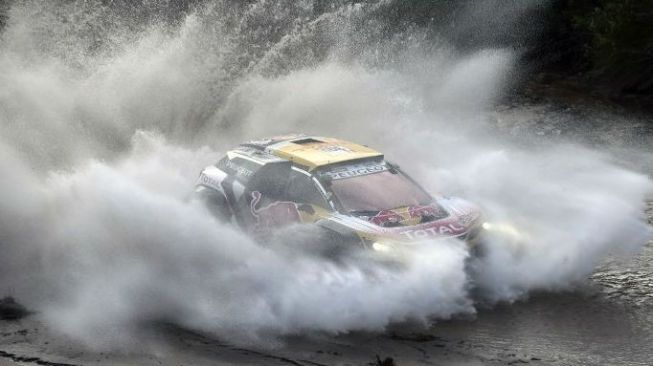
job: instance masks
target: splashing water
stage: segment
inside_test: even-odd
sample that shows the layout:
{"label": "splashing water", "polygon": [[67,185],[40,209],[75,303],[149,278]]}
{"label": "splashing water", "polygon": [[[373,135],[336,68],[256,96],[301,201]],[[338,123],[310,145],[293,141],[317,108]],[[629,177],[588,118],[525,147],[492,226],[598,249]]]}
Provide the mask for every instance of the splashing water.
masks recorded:
{"label": "splashing water", "polygon": [[[646,176],[612,165],[610,156],[573,145],[558,145],[526,150],[500,137],[486,122],[487,114],[516,73],[515,52],[491,43],[461,47],[455,41],[462,36],[436,21],[413,25],[391,22],[389,14],[402,4],[388,0],[361,4],[281,1],[190,3],[166,9],[83,1],[55,5],[30,0],[10,7],[0,43],[0,165],[6,174],[0,184],[0,290],[15,294],[60,330],[96,346],[129,346],[125,333],[149,321],[168,320],[192,328],[249,341],[310,331],[341,332],[382,329],[392,322],[441,318],[474,310],[475,299],[468,293],[471,281],[487,301],[513,300],[535,289],[562,290],[585,280],[596,262],[610,254],[635,252],[651,234],[642,219],[642,206],[652,184]],[[353,258],[337,265],[287,243],[257,243],[233,227],[216,222],[204,209],[186,201],[199,169],[218,160],[223,150],[246,139],[293,131],[336,136],[375,146],[432,190],[459,195],[478,203],[493,220],[511,223],[524,231],[524,243],[517,249],[502,241],[493,242],[486,257],[465,268],[468,253],[459,243],[439,242],[424,248],[400,271]],[[513,27],[538,2],[496,3],[498,11]],[[449,11],[470,28],[484,29],[472,21],[489,9],[467,6]],[[310,242],[310,231],[296,240]]]}

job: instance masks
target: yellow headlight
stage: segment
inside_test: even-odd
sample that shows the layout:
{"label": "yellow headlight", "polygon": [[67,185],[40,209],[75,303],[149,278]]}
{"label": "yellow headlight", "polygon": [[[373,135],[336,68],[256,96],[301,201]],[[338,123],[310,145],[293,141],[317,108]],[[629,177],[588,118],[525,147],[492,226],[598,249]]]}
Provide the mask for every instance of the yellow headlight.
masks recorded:
{"label": "yellow headlight", "polygon": [[372,248],[376,251],[383,252],[389,252],[393,250],[393,248],[391,245],[379,242],[375,242],[372,244]]}
{"label": "yellow headlight", "polygon": [[496,232],[501,234],[508,235],[518,240],[522,235],[514,226],[509,224],[503,223],[494,223],[484,222],[481,226],[484,230],[492,232]]}

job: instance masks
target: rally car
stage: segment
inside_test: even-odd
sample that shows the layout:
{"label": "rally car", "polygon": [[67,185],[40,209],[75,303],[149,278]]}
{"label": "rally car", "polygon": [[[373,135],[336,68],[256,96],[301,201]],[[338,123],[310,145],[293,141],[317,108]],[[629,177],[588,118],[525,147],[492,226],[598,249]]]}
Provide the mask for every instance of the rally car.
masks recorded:
{"label": "rally car", "polygon": [[262,237],[274,229],[297,223],[304,223],[316,225],[335,243],[386,252],[404,244],[429,241],[440,238],[456,238],[472,243],[482,229],[481,214],[476,206],[460,198],[429,194],[396,165],[386,160],[383,154],[369,147],[333,138],[302,135],[288,135],[247,142],[230,151],[216,164],[205,168],[199,176],[195,189],[195,196],[203,201],[214,215],[222,220],[231,221],[256,236]]}

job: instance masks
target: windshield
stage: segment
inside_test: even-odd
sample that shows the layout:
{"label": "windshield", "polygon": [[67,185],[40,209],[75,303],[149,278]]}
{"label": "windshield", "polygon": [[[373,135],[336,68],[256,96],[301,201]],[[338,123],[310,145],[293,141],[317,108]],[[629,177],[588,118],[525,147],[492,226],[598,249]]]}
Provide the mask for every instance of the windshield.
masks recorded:
{"label": "windshield", "polygon": [[431,197],[412,181],[399,172],[392,173],[389,169],[378,173],[364,175],[343,179],[334,179],[331,183],[331,190],[341,204],[344,210],[349,213],[364,212],[375,212],[409,206],[429,205],[432,201]]}

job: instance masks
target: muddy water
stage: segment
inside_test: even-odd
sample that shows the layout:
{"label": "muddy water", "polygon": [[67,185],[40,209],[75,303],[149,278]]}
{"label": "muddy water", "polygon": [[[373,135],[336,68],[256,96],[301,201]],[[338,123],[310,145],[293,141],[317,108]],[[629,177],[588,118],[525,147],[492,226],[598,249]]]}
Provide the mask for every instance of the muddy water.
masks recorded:
{"label": "muddy water", "polygon": [[[558,365],[653,365],[653,242],[649,242],[635,258],[612,258],[600,264],[585,284],[573,291],[561,293],[535,293],[512,304],[504,303],[480,309],[476,315],[441,321],[427,327],[409,324],[397,324],[382,333],[353,333],[338,336],[317,334],[285,339],[276,344],[249,346],[231,344],[228,339],[218,339],[166,324],[153,326],[150,333],[143,334],[142,343],[148,345],[147,351],[127,353],[94,352],[50,329],[41,322],[38,314],[16,322],[2,322],[0,330],[0,365],[31,364],[140,364],[144,365],[167,364],[372,365],[391,357],[397,365],[492,365],[515,364]],[[568,140],[609,150],[621,164],[651,175],[653,171],[648,147],[653,137],[650,128],[653,124],[646,116],[635,117],[609,105],[545,98],[520,98],[497,107],[487,123],[511,136],[538,144],[553,140]],[[653,225],[653,200],[645,213]]]}
{"label": "muddy water", "polygon": [[[475,320],[455,320],[439,323],[431,329],[433,335],[460,342],[459,348],[467,349],[494,359],[512,355],[522,355],[522,361],[534,358],[548,364],[616,364],[653,365],[653,242],[649,242],[635,258],[613,258],[600,265],[592,275],[586,286],[572,293],[540,293],[511,305],[507,304],[479,311]],[[651,175],[653,171],[649,152],[653,137],[651,120],[645,116],[625,117],[617,112],[618,108],[609,104],[602,105],[582,103],[574,105],[567,101],[545,99],[543,104],[528,99],[521,105],[503,106],[497,111],[495,124],[511,135],[531,136],[533,140],[571,140],[612,151],[623,164]],[[653,202],[649,202],[646,214],[649,222],[653,225]]]}
{"label": "muddy water", "polygon": [[[366,7],[343,5],[342,9],[318,17],[314,6],[301,6],[286,15],[284,2],[259,2],[246,10],[246,20],[233,31],[220,6],[188,16],[179,35],[168,42],[167,33],[159,34],[156,27],[136,43],[131,29],[145,29],[139,16],[131,23],[112,11],[98,12],[80,0],[69,8],[40,10],[41,2],[15,11],[5,38],[16,59],[7,60],[5,76],[25,73],[6,94],[11,113],[6,120],[33,128],[5,128],[6,140],[25,142],[23,149],[42,157],[31,170],[54,162],[62,165],[87,149],[89,156],[103,158],[124,152],[136,129],[155,127],[172,141],[193,145],[205,143],[197,136],[217,125],[219,135],[233,127],[230,143],[241,141],[241,130],[268,131],[268,125],[246,123],[245,110],[256,109],[255,117],[268,117],[279,103],[276,97],[311,83],[319,90],[332,88],[339,93],[317,93],[317,110],[330,113],[311,113],[313,104],[291,98],[277,120],[313,121],[316,114],[327,115],[313,126],[331,134],[334,130],[355,140],[368,132],[323,127],[343,117],[352,118],[367,130],[380,125],[379,98],[361,98],[373,92],[397,88],[415,89],[416,81],[376,83],[382,74],[369,74],[358,68],[346,67],[310,72],[300,70],[323,63],[322,44],[350,42],[342,58],[374,59],[362,64],[383,65],[405,57],[403,37],[378,43],[354,35],[382,33],[376,14],[392,1]],[[602,264],[583,287],[568,293],[538,293],[514,303],[479,310],[478,314],[421,327],[409,324],[393,325],[386,333],[352,333],[338,336],[310,333],[269,344],[235,346],[229,334],[209,336],[161,323],[134,340],[118,335],[117,344],[136,343],[139,350],[123,349],[107,353],[87,349],[88,344],[107,334],[87,325],[74,341],[45,325],[40,313],[16,322],[0,322],[0,363],[39,364],[227,364],[362,365],[393,357],[398,365],[539,363],[546,364],[648,364],[651,354],[651,244],[635,260],[612,259]],[[651,175],[653,171],[651,118],[634,116],[600,101],[587,100],[581,95],[563,95],[547,84],[501,103],[487,116],[486,127],[521,145],[546,148],[549,141],[571,141],[609,152],[617,164]],[[425,101],[437,100],[431,108],[439,110],[453,104],[452,119],[458,121],[458,109],[484,110],[501,88],[495,77],[511,63],[505,54],[489,52],[472,59],[453,57],[455,75],[440,94],[427,84]],[[159,303],[144,301],[120,314],[105,315],[110,323],[121,316],[131,325],[132,319],[146,321],[161,314],[147,312]],[[60,57],[63,69],[86,70],[72,78],[51,65],[32,74],[30,61]],[[362,21],[364,32],[353,26],[349,42],[320,29],[330,20],[339,34],[343,25]],[[98,314],[94,301],[86,311],[57,321],[65,327]],[[486,5],[470,15],[512,23]],[[44,106],[39,93],[49,89],[67,97]],[[107,291],[89,292],[102,307],[116,298]],[[187,282],[176,288],[164,280],[160,286],[166,293],[185,294]],[[66,141],[52,151],[41,149],[38,139]],[[260,78],[264,75],[292,74],[279,85]],[[250,105],[246,104],[250,89],[269,96]],[[121,24],[122,18],[129,26],[112,33],[102,22]],[[328,321],[321,321],[319,329],[350,331],[351,327],[332,328]],[[54,124],[52,116],[61,118],[61,128],[42,136]],[[22,279],[36,276],[31,270],[11,285],[23,287]],[[273,12],[280,24],[266,24],[268,11]],[[358,44],[378,44],[357,55]],[[395,48],[399,49],[385,62],[377,58]],[[182,151],[178,161],[200,160]],[[238,79],[251,72],[253,80],[240,85]],[[136,83],[134,94],[117,95],[116,90],[129,90]],[[419,34],[408,30],[406,39],[420,39]],[[201,300],[208,291],[200,288],[195,294]],[[344,77],[344,87],[329,83]],[[310,126],[289,123],[284,129]],[[125,113],[114,126],[117,110]],[[410,146],[399,146],[395,149],[409,153]],[[174,306],[163,314],[177,313],[179,307]],[[125,242],[143,242],[138,235]],[[307,325],[317,316],[311,310]],[[25,47],[33,37],[34,49]],[[52,49],[41,50],[42,45],[53,45]],[[91,281],[87,289],[100,287]],[[35,19],[37,14],[56,14]],[[479,33],[478,23],[469,27]],[[295,305],[306,303],[298,296]],[[231,321],[234,316],[224,316],[223,321]],[[414,49],[424,48],[417,40]],[[424,78],[418,70],[415,80]],[[384,10],[394,14],[394,6]],[[101,44],[107,32],[106,47]],[[284,292],[270,291],[271,296]]]}
{"label": "muddy water", "polygon": [[[628,258],[611,258],[600,264],[585,284],[572,291],[561,293],[541,292],[511,304],[505,303],[479,310],[476,316],[438,322],[428,329],[407,329],[393,330],[379,337],[352,336],[341,337],[336,341],[344,351],[343,360],[364,348],[370,353],[392,356],[399,365],[426,364],[522,364],[526,363],[560,365],[653,365],[653,242],[649,242],[638,255]],[[508,135],[537,146],[552,141],[571,141],[607,151],[613,154],[620,164],[649,175],[653,174],[653,161],[650,154],[653,143],[653,120],[646,115],[634,116],[607,102],[562,94],[552,86],[538,86],[538,91],[530,91],[538,97],[518,97],[498,107],[488,123]],[[646,213],[649,223],[653,224],[653,200],[650,200]],[[287,350],[293,354],[292,346]]]}

